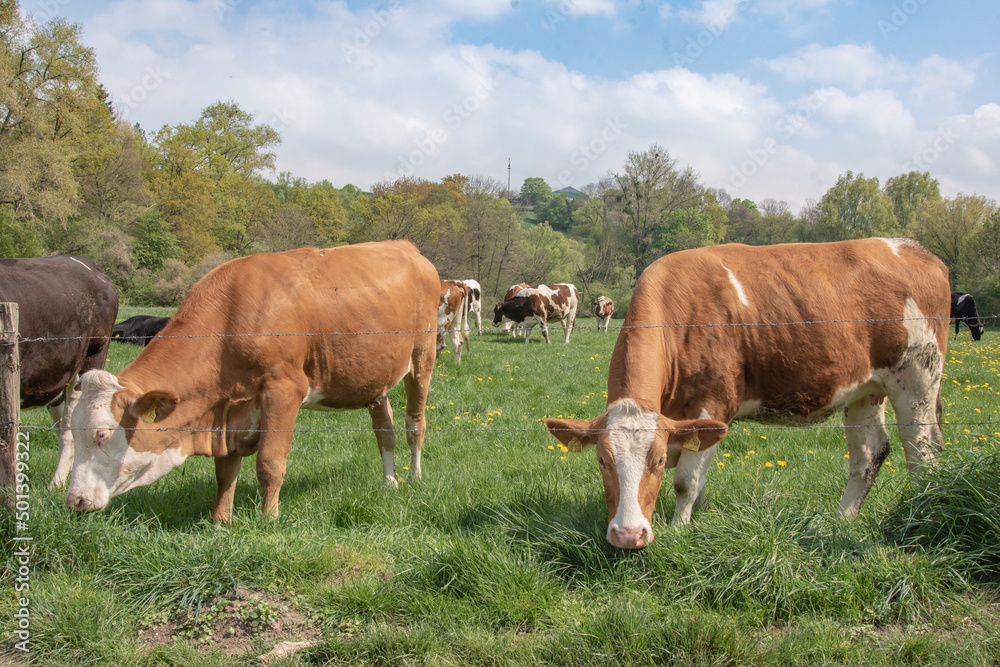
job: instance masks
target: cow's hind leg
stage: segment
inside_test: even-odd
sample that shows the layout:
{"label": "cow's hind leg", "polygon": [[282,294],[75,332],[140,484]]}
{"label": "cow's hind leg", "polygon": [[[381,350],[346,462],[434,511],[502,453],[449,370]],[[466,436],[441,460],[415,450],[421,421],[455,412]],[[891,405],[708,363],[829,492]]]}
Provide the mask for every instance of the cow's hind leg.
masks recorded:
{"label": "cow's hind leg", "polygon": [[62,403],[58,406],[50,407],[49,411],[57,426],[58,431],[59,449],[58,462],[50,486],[54,487],[61,487],[65,484],[72,470],[74,458],[74,442],[71,427],[71,420],[73,411],[79,399],[81,392],[78,388],[78,380],[75,376],[64,390]]}
{"label": "cow's hind leg", "polygon": [[905,454],[909,473],[914,474],[936,461],[937,452],[941,449],[943,439],[939,423],[940,391],[943,370],[941,365],[932,365],[931,369],[923,368],[918,364],[910,364],[903,367],[887,385],[890,400],[895,411],[898,431]]}
{"label": "cow's hind leg", "polygon": [[417,352],[414,355],[413,370],[404,377],[404,386],[406,393],[406,435],[411,455],[410,472],[411,478],[418,479],[422,476],[421,463],[421,457],[422,445],[426,431],[425,410],[433,368],[433,360]]}
{"label": "cow's hind leg", "polygon": [[388,396],[384,396],[367,406],[371,419],[381,457],[383,473],[383,480],[385,484],[393,487],[398,486],[395,469],[394,456],[395,440],[393,418],[392,411]]}
{"label": "cow's hind leg", "polygon": [[856,517],[877,476],[882,464],[890,451],[889,437],[885,426],[884,405],[884,395],[873,394],[864,396],[850,404],[844,410],[844,424],[849,453],[849,469],[847,486],[838,508],[838,516],[849,519]]}

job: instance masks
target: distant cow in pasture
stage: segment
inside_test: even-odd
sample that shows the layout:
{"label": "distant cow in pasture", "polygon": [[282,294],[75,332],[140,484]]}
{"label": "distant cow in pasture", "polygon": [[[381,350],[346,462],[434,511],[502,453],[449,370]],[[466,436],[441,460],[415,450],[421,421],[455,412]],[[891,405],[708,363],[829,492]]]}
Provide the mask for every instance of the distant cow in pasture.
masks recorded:
{"label": "distant cow in pasture", "polygon": [[157,335],[166,325],[169,321],[169,317],[162,317],[143,315],[136,315],[115,325],[112,331],[112,337],[120,342],[143,346],[147,345],[153,337]]}
{"label": "distant cow in pasture", "polygon": [[425,432],[425,407],[434,366],[437,309],[441,286],[435,267],[408,241],[389,241],[322,249],[310,248],[252,255],[228,261],[205,275],[191,289],[166,328],[118,375],[95,370],[82,376],[82,395],[72,420],[77,452],[66,504],[77,511],[102,510],[111,497],[155,481],[193,455],[214,456],[218,490],[211,518],[216,522],[230,520],[241,460],[255,454],[264,516],[276,517],[298,409],[334,410],[368,409],[381,456],[383,480],[396,486],[393,419],[388,392],[402,380],[406,393],[406,437],[410,447],[410,476],[421,477],[421,449]]}
{"label": "distant cow in pasture", "polygon": [[959,335],[961,323],[965,323],[969,329],[974,342],[980,340],[984,329],[984,325],[979,316],[975,302],[973,297],[969,294],[961,292],[951,292],[951,298],[950,317],[955,321],[955,339]]}
{"label": "distant cow in pasture", "polygon": [[482,337],[482,316],[481,312],[482,306],[482,290],[479,282],[473,279],[468,279],[463,281],[468,289],[468,306],[466,320],[466,329],[470,329],[470,324],[468,318],[469,314],[475,317],[477,325],[477,334]]}
{"label": "distant cow in pasture", "polygon": [[593,420],[547,419],[549,432],[573,451],[595,444],[608,510],[607,540],[617,548],[640,548],[653,541],[652,516],[665,468],[674,468],[675,524],[688,523],[695,505],[705,503],[705,484],[714,453],[732,421],[744,419],[770,424],[813,425],[842,410],[849,455],[848,483],[837,511],[842,518],[856,517],[890,449],[883,398],[890,400],[910,472],[915,472],[934,461],[941,444],[940,397],[948,330],[949,294],[948,270],[940,260],[912,240],[878,238],[830,243],[751,247],[735,244],[687,250],[664,256],[646,268],[638,281],[612,355],[607,390],[607,412]]}
{"label": "distant cow in pasture", "polygon": [[510,300],[497,304],[494,310],[494,325],[498,326],[506,320],[526,328],[525,343],[529,342],[531,331],[536,325],[540,325],[545,342],[551,344],[548,331],[548,321],[561,321],[565,331],[565,344],[569,343],[579,302],[579,291],[574,285],[566,283],[543,285],[522,290]]}
{"label": "distant cow in pasture", "polygon": [[592,302],[592,309],[594,314],[598,321],[597,326],[598,330],[607,333],[612,315],[614,311],[614,306],[612,300],[606,296],[600,296]]}
{"label": "distant cow in pasture", "polygon": [[[510,286],[503,297],[502,302],[510,301],[513,297],[518,295],[522,290],[530,288],[530,285],[526,283],[519,283]],[[509,320],[504,322],[501,330],[505,333],[509,333],[512,337],[517,337],[522,331],[527,332],[515,322]]]}
{"label": "distant cow in pasture", "polygon": [[111,334],[118,311],[117,289],[89,258],[74,256],[52,256],[26,259],[0,259],[0,302],[17,302],[19,311],[20,401],[22,409],[47,406],[52,417],[58,424],[60,456],[51,483],[57,486],[64,484],[73,464],[74,448],[70,422],[79,397],[77,386],[79,375],[91,370],[104,368]]}
{"label": "distant cow in pasture", "polygon": [[468,327],[468,287],[463,281],[444,280],[440,282],[441,289],[437,317],[437,338],[436,351],[439,356],[445,347],[446,337],[450,338],[455,357],[456,363],[461,362],[463,343],[467,350],[469,346]]}

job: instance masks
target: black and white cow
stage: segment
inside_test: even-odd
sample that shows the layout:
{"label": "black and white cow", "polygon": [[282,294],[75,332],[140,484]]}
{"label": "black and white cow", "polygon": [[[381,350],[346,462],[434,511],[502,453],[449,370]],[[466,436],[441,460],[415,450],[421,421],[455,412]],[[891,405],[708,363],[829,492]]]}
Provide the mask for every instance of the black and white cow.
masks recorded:
{"label": "black and white cow", "polygon": [[565,331],[565,343],[568,344],[575,320],[579,301],[579,290],[572,284],[563,284],[540,285],[522,290],[514,297],[495,306],[493,324],[498,327],[503,321],[510,321],[526,328],[525,343],[529,342],[531,331],[535,325],[540,324],[546,343],[550,343],[547,325],[549,321],[561,321]]}
{"label": "black and white cow", "polygon": [[22,409],[47,406],[52,417],[59,425],[59,458],[51,484],[63,485],[72,468],[74,448],[70,420],[79,396],[77,388],[79,375],[90,370],[103,370],[118,309],[117,289],[89,258],[71,256],[53,256],[27,259],[0,259],[0,302],[18,303],[19,319],[20,392]]}
{"label": "black and white cow", "polygon": [[148,345],[151,339],[155,336],[166,326],[170,318],[144,315],[136,315],[115,325],[112,331],[112,337],[118,339],[120,342],[143,346]]}
{"label": "black and white cow", "polygon": [[980,340],[984,327],[982,322],[979,317],[976,305],[973,297],[969,294],[961,292],[951,292],[951,304],[950,317],[955,320],[955,338],[958,337],[960,330],[960,324],[964,322],[968,327],[974,341]]}

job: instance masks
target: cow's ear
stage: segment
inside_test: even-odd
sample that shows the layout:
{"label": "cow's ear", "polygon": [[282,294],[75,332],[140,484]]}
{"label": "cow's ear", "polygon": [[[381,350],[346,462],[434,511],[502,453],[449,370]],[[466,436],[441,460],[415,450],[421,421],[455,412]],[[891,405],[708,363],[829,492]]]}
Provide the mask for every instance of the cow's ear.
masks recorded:
{"label": "cow's ear", "polygon": [[600,434],[606,429],[606,414],[592,421],[551,418],[546,420],[546,425],[550,433],[566,447],[571,452],[581,452],[584,447],[596,444]]}
{"label": "cow's ear", "polygon": [[726,435],[728,431],[728,425],[719,421],[708,419],[673,421],[661,416],[660,427],[666,430],[668,446],[680,447],[690,451],[703,451],[719,443]]}
{"label": "cow's ear", "polygon": [[175,393],[157,390],[146,393],[131,404],[128,409],[131,415],[138,421],[142,421],[150,424],[160,422],[171,414],[179,402],[179,398]]}

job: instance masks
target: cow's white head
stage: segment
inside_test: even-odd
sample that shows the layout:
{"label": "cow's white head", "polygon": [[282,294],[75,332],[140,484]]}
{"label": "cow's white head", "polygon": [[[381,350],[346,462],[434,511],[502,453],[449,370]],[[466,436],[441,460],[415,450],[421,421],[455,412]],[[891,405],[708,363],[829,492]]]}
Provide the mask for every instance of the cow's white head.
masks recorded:
{"label": "cow's white head", "polygon": [[654,538],[651,523],[664,469],[668,461],[668,450],[682,448],[700,452],[718,443],[726,435],[728,427],[725,423],[707,419],[680,421],[671,420],[655,412],[644,410],[633,399],[623,399],[612,404],[605,414],[591,421],[548,418],[546,424],[550,432],[571,451],[579,451],[585,446],[596,445],[598,462],[602,476],[609,518],[606,540],[617,548],[630,549],[646,547]]}
{"label": "cow's white head", "polygon": [[181,450],[178,438],[162,432],[163,422],[175,409],[179,400],[176,395],[160,391],[148,392],[139,396],[119,383],[114,374],[94,369],[81,377],[81,395],[72,416],[72,428],[74,439],[74,462],[67,499],[67,506],[79,511],[101,510],[106,506],[110,498],[136,487],[148,485],[182,463],[187,456]]}

